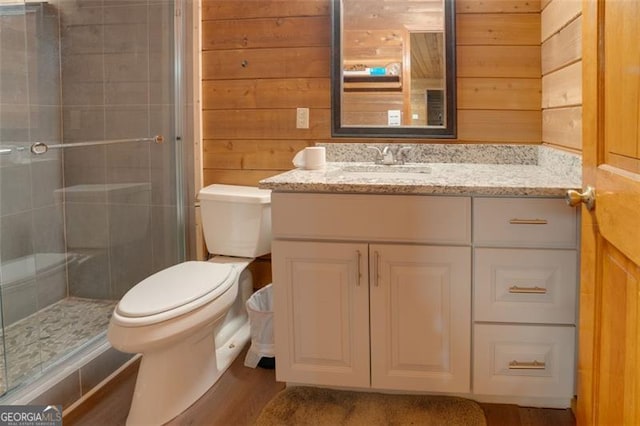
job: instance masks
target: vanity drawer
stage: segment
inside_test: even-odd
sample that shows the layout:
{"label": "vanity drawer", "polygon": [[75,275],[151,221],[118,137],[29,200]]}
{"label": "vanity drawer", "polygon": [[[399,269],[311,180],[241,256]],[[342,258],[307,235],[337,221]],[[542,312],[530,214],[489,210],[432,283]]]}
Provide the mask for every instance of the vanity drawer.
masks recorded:
{"label": "vanity drawer", "polygon": [[319,193],[282,193],[274,192],[272,196],[272,232],[275,239],[349,240],[408,242],[465,245],[469,245],[471,241],[471,201],[469,197],[400,195],[327,194]]}
{"label": "vanity drawer", "polygon": [[498,249],[481,248],[474,250],[474,317],[475,321],[503,322],[575,324],[576,310],[577,275],[577,252],[573,250]]}
{"label": "vanity drawer", "polygon": [[473,226],[474,244],[484,246],[528,247],[576,248],[577,244],[578,227],[577,218],[577,209],[567,206],[563,199],[529,198],[474,198]]}
{"label": "vanity drawer", "polygon": [[475,324],[474,329],[474,373],[473,390],[476,395],[497,395],[560,398],[570,399],[574,394],[574,368],[575,328],[571,326],[498,325]]}

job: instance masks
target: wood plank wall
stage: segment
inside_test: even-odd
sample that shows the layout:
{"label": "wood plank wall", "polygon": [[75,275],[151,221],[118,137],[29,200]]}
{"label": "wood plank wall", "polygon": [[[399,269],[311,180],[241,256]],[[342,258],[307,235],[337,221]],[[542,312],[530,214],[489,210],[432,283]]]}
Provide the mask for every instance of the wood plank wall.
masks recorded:
{"label": "wood plank wall", "polygon": [[[345,142],[365,142],[361,139],[331,138],[330,113],[330,43],[331,29],[329,0],[202,0],[203,168],[203,184],[220,183],[255,185],[261,179],[292,168],[291,160],[295,152],[318,141]],[[445,141],[418,139],[411,141],[419,143],[542,143],[541,87],[540,0],[456,0],[457,28],[458,139]],[[310,129],[296,129],[296,107],[310,108]],[[393,142],[377,138],[376,142]]]}
{"label": "wood plank wall", "polygon": [[541,63],[542,75],[542,143],[579,152],[582,150],[582,13],[580,0],[542,0],[541,27],[542,57]]}

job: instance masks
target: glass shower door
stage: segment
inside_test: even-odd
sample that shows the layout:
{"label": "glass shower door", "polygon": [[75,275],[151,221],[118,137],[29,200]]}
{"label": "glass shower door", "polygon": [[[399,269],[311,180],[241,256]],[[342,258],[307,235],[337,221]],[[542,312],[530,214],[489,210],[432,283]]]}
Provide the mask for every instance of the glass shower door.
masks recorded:
{"label": "glass shower door", "polygon": [[2,306],[4,376],[0,388],[5,391],[15,387],[39,368],[45,355],[40,349],[40,343],[48,337],[42,333],[38,316],[39,310],[61,297],[66,289],[65,254],[63,235],[63,206],[53,199],[52,191],[62,185],[61,156],[53,154],[34,162],[28,150],[32,140],[44,138],[60,141],[60,89],[59,76],[58,21],[45,2],[32,2],[0,0],[0,291]]}
{"label": "glass shower door", "polygon": [[[174,0],[61,0],[46,2],[0,1],[0,269],[4,352],[6,376],[0,389],[8,390],[30,381],[96,339],[103,339],[113,307],[126,291],[151,274],[181,260],[176,142],[174,30]],[[30,149],[36,143],[51,147],[36,155]],[[163,135],[164,144],[153,143],[154,135]]]}

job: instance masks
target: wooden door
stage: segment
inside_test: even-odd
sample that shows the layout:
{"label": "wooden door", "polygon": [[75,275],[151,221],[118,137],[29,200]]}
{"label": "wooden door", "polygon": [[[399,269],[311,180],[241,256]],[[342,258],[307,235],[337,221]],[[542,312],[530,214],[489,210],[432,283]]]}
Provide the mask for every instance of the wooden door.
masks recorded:
{"label": "wooden door", "polygon": [[371,384],[372,388],[441,392],[470,392],[471,254],[469,247],[458,247],[378,244],[370,246]]}
{"label": "wooden door", "polygon": [[366,244],[289,241],[273,241],[272,246],[274,289],[274,328],[276,343],[276,375],[278,381],[325,385],[363,387],[369,387],[370,381],[369,356],[369,306]]}
{"label": "wooden door", "polygon": [[595,210],[582,209],[581,290],[580,303],[577,420],[580,425],[640,425],[640,135],[640,2],[633,0],[583,0],[583,183],[596,189]]}

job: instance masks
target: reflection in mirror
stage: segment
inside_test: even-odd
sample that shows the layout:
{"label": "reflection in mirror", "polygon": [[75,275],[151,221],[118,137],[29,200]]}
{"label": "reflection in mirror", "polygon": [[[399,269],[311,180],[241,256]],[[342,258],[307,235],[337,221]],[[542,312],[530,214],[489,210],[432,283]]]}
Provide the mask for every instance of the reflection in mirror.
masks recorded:
{"label": "reflection in mirror", "polygon": [[333,34],[332,93],[333,136],[400,137],[455,138],[455,96],[454,21],[453,0],[332,0]]}

